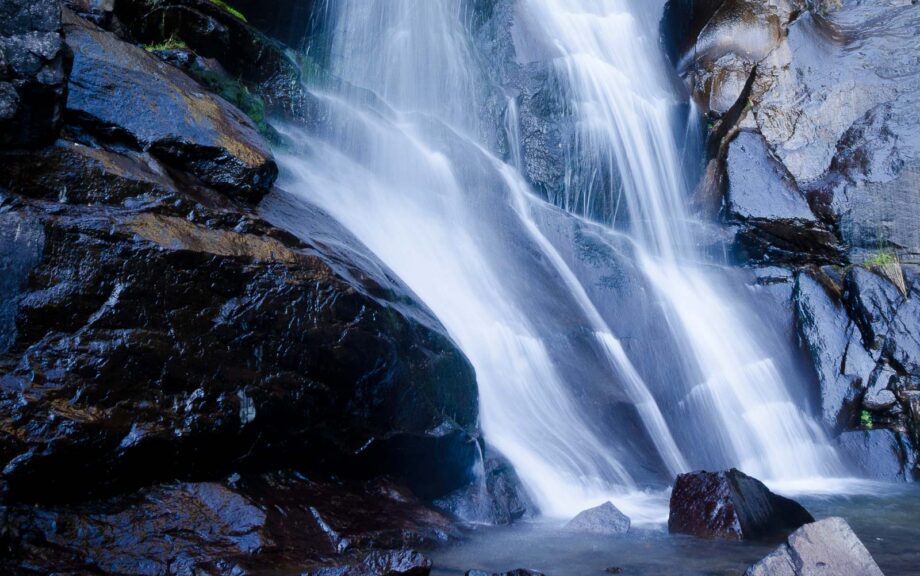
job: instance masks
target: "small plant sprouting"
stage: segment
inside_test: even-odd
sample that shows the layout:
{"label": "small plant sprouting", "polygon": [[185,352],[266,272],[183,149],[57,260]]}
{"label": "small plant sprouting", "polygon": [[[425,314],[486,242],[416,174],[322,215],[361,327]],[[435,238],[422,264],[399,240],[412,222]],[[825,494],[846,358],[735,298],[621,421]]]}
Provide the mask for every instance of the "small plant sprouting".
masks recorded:
{"label": "small plant sprouting", "polygon": [[864,266],[886,266],[894,264],[898,262],[897,256],[894,252],[888,251],[882,251],[880,250],[864,261]]}
{"label": "small plant sprouting", "polygon": [[151,52],[174,50],[178,50],[187,48],[187,44],[179,38],[173,37],[161,43],[148,45],[143,46],[146,51]]}
{"label": "small plant sprouting", "polygon": [[872,430],[874,424],[872,416],[870,412],[866,410],[862,410],[860,416],[860,423],[863,429]]}

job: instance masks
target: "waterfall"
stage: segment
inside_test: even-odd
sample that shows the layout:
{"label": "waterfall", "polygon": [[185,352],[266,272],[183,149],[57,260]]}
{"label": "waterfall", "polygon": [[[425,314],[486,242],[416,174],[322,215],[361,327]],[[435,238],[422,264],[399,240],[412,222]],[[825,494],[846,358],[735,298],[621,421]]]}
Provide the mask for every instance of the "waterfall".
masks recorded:
{"label": "waterfall", "polygon": [[[566,214],[533,197],[520,170],[522,161],[517,106],[512,99],[502,124],[481,120],[487,92],[468,29],[469,0],[326,0],[322,7],[323,34],[317,34],[310,54],[321,54],[332,78],[309,86],[319,119],[311,128],[282,127],[288,145],[278,153],[284,189],[324,209],[350,230],[401,278],[436,315],[473,364],[479,385],[481,423],[486,441],[509,459],[544,514],[563,517],[610,499],[636,522],[660,521],[666,514],[666,493],[645,488],[667,486],[675,474],[701,462],[687,456],[695,443],[709,444],[727,462],[774,479],[830,474],[834,459],[820,431],[792,400],[771,360],[744,324],[746,310],[718,290],[696,260],[683,206],[685,196],[671,120],[673,99],[654,45],[640,42],[642,34],[627,5],[616,0],[517,0],[519,12],[531,15],[523,29],[549,44],[558,76],[577,112],[579,128],[570,152],[571,189],[567,189]],[[588,230],[599,238],[616,233],[583,219],[605,188],[576,186],[590,179],[582,170],[620,174],[630,222],[631,258],[662,301],[680,354],[696,367],[697,381],[653,382],[643,375],[578,275],[568,249],[544,230],[550,220],[565,230]],[[511,148],[511,165],[497,158],[486,143],[499,131],[505,132]],[[686,438],[684,421],[704,418],[712,426],[713,438]]]}
{"label": "waterfall", "polygon": [[[719,289],[717,274],[698,264],[685,204],[687,198],[674,126],[675,102],[654,35],[646,34],[641,19],[642,3],[625,0],[521,0],[519,10],[536,41],[543,41],[577,117],[576,134],[572,142],[564,203],[567,208],[591,217],[590,208],[599,204],[590,195],[623,193],[629,218],[629,229],[639,248],[640,265],[673,319],[672,329],[685,358],[697,369],[698,381],[675,389],[690,412],[712,416],[711,432],[723,450],[723,461],[767,480],[780,481],[817,479],[843,471],[821,428],[796,404],[767,345],[758,339],[757,316],[740,300]],[[598,186],[591,176],[603,172],[613,162],[621,187]],[[608,198],[599,205],[615,205],[619,199]]]}

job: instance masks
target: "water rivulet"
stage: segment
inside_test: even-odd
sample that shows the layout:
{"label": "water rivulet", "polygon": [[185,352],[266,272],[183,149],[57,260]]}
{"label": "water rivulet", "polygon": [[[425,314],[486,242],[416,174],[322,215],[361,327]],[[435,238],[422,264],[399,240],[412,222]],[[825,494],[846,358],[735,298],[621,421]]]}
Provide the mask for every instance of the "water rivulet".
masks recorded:
{"label": "water rivulet", "polygon": [[[460,0],[328,0],[311,51],[329,70],[310,86],[320,111],[311,130],[286,129],[291,145],[281,158],[285,188],[330,212],[394,270],[434,312],[477,369],[484,439],[509,458],[544,514],[565,516],[608,498],[639,521],[660,519],[662,500],[643,489],[666,486],[675,473],[693,467],[734,465],[770,481],[797,481],[840,474],[840,465],[821,431],[808,416],[790,361],[726,272],[700,261],[685,204],[677,103],[656,43],[636,5],[617,0],[518,0],[514,13],[518,60],[546,63],[557,98],[564,100],[573,126],[565,143],[565,189],[556,207],[533,196],[522,173],[516,93],[489,83],[469,27],[477,7]],[[485,111],[507,106],[501,123]],[[502,160],[489,143],[507,142]],[[637,302],[630,316],[617,303]]]}

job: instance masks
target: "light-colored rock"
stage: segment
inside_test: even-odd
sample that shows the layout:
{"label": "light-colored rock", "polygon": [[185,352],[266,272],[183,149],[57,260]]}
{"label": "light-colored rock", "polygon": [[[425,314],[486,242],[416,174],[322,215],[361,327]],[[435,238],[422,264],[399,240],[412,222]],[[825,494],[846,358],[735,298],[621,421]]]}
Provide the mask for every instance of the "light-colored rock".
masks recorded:
{"label": "light-colored rock", "polygon": [[627,533],[631,523],[630,519],[610,502],[606,502],[600,506],[583,511],[576,516],[566,525],[566,529],[574,531],[608,535],[617,535]]}
{"label": "light-colored rock", "polygon": [[806,525],[794,532],[782,546],[746,571],[745,576],[884,576],[882,572],[868,551],[843,518],[834,517]]}

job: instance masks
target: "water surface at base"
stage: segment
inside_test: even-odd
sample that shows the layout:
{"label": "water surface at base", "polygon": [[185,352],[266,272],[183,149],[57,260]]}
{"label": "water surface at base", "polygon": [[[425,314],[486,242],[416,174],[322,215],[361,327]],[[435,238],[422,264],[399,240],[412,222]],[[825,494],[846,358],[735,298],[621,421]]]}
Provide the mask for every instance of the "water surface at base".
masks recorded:
{"label": "water surface at base", "polygon": [[[741,576],[748,567],[776,548],[777,543],[745,543],[705,540],[689,537],[667,535],[665,527],[632,529],[626,537],[599,537],[564,532],[559,522],[537,521],[501,528],[478,528],[470,532],[466,541],[433,552],[434,576],[458,576],[473,568],[496,572],[522,567],[538,570],[549,576],[586,576],[607,574],[606,568],[620,568],[625,576]],[[887,576],[920,576],[920,487],[914,485],[900,486],[879,486],[885,496],[803,497],[798,499],[819,519],[834,516],[844,516],[867,547]]]}

